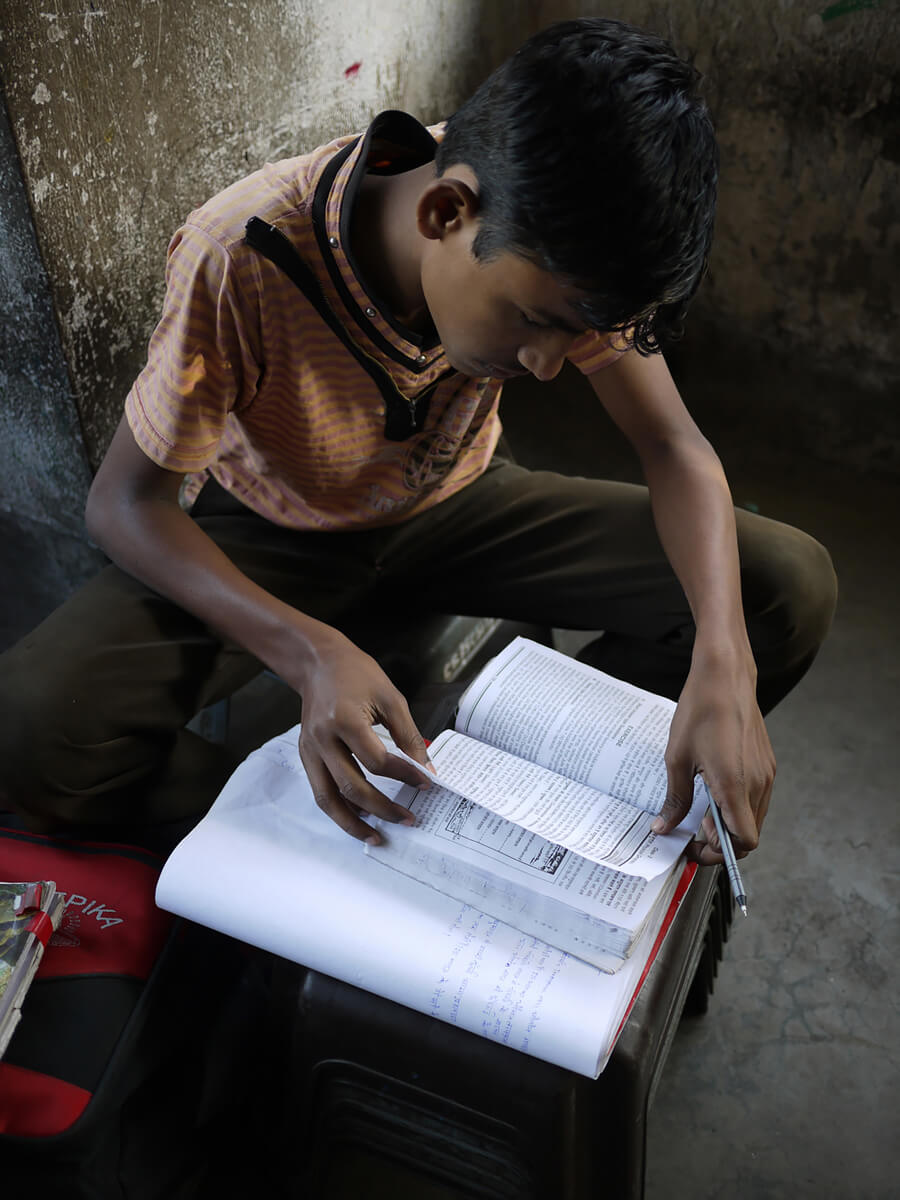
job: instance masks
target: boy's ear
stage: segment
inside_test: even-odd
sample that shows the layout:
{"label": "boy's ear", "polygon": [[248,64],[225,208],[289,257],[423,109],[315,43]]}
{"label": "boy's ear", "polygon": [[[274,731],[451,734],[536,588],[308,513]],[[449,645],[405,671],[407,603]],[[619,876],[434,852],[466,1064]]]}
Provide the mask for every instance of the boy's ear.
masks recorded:
{"label": "boy's ear", "polygon": [[427,184],[420,196],[417,206],[417,227],[420,234],[428,239],[441,240],[447,234],[460,231],[470,222],[478,219],[479,198],[476,189],[465,180],[454,175],[446,175],[436,178]]}

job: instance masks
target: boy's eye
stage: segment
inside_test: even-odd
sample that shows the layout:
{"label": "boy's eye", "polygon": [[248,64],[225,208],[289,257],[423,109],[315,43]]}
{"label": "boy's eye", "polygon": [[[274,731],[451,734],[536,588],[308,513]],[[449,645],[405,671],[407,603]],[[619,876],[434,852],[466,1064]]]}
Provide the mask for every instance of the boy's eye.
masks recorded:
{"label": "boy's eye", "polygon": [[520,316],[525,324],[538,328],[547,328],[546,324],[534,319],[521,309],[520,311]]}

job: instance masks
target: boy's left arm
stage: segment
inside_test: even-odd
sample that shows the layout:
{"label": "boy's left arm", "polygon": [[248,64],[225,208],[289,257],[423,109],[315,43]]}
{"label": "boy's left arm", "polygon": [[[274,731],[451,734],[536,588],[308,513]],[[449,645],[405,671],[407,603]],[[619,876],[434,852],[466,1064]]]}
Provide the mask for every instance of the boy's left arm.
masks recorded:
{"label": "boy's left arm", "polygon": [[[637,451],[648,484],[654,518],[662,545],[683,587],[695,621],[696,634],[690,671],[673,717],[666,754],[668,789],[661,831],[669,832],[684,817],[692,800],[694,775],[701,771],[720,806],[739,858],[755,847],[769,803],[775,772],[775,759],[756,699],[756,671],[743,614],[733,502],[720,460],[688,414],[661,354],[644,357],[632,349],[610,366],[588,377],[598,398]],[[704,830],[710,843],[698,854],[701,862],[721,862],[714,830],[708,817]]]}

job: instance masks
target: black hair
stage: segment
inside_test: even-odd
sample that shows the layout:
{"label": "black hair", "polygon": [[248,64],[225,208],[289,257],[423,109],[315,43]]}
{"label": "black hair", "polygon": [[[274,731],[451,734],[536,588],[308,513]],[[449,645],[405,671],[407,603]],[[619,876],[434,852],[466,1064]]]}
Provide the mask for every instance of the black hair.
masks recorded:
{"label": "black hair", "polygon": [[467,164],[478,176],[481,223],[472,251],[482,261],[508,250],[526,257],[585,295],[574,307],[591,329],[623,330],[640,353],[648,354],[679,335],[687,306],[703,277],[712,237],[719,156],[710,116],[698,90],[701,75],[663,40],[617,20],[587,18],[560,22],[535,35],[491,75],[449,120],[435,160],[439,175],[455,163]]}

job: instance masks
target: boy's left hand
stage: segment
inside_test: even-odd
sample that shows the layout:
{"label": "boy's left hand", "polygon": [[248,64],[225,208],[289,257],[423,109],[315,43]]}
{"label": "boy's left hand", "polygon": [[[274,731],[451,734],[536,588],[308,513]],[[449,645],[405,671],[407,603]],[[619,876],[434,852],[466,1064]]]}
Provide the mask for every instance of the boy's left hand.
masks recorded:
{"label": "boy's left hand", "polygon": [[[668,776],[668,793],[661,815],[664,824],[658,832],[670,832],[686,815],[693,799],[695,774],[702,773],[713,797],[718,802],[738,859],[755,849],[769,804],[775,775],[775,758],[755,693],[756,672],[752,660],[735,666],[720,662],[698,661],[697,653],[673,717],[665,756]],[[688,857],[703,864],[721,863],[722,857],[711,814],[706,814],[700,839],[689,844]]]}

